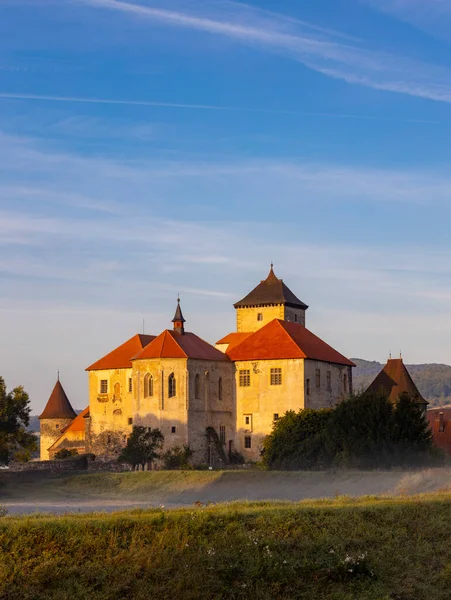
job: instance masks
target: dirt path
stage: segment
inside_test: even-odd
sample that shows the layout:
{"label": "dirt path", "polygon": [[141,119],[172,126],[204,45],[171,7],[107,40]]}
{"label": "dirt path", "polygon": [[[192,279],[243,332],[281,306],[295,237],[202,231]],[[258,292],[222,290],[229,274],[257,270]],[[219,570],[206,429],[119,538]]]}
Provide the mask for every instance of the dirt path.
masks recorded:
{"label": "dirt path", "polygon": [[60,514],[68,512],[82,513],[104,511],[110,512],[138,508],[158,507],[163,505],[167,508],[189,506],[196,502],[213,503],[247,500],[253,501],[272,500],[300,501],[304,499],[340,496],[386,495],[409,494],[451,489],[451,469],[443,468],[418,471],[378,471],[302,472],[292,473],[249,471],[166,473],[168,472],[115,474],[103,473],[84,474],[61,477],[11,477],[11,473],[0,481],[0,505],[6,508],[10,514],[28,514],[37,512]]}

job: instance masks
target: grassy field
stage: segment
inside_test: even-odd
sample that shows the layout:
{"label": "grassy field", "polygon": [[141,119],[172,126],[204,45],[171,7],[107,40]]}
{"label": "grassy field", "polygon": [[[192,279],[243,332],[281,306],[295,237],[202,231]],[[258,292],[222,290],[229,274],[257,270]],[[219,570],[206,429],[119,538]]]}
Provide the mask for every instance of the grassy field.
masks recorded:
{"label": "grassy field", "polygon": [[224,598],[362,600],[449,600],[451,585],[451,495],[438,493],[414,497],[349,499],[345,498],[297,503],[242,503],[192,507],[174,510],[158,509],[113,514],[17,517],[0,517],[0,598],[8,600],[64,599],[69,598],[96,600],[137,599],[217,599]]}

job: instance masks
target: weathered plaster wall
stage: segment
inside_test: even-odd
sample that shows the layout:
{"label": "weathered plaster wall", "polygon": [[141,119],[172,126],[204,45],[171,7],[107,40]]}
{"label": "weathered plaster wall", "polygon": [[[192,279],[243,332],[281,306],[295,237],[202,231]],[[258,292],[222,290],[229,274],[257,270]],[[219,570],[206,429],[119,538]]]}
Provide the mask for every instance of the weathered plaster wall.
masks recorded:
{"label": "weathered plaster wall", "polygon": [[[267,324],[274,319],[284,319],[285,315],[284,305],[280,304],[280,305],[257,307],[236,308],[236,314],[237,332],[255,332]],[[258,314],[262,314],[263,318],[260,322],[258,319]]]}
{"label": "weathered plaster wall", "polygon": [[[89,401],[90,409],[88,450],[96,454],[110,453],[112,446],[123,445],[125,438],[131,433],[132,425],[129,421],[133,416],[133,378],[132,382],[132,392],[129,391],[129,380],[132,376],[132,368],[128,369],[118,369],[89,371]],[[101,380],[108,380],[108,393],[101,393]],[[111,439],[114,432],[114,440]]]}
{"label": "weathered plaster wall", "polygon": [[[310,395],[306,394],[305,407],[315,409],[332,407],[349,394],[352,384],[351,371],[351,367],[305,359],[305,380],[310,379]],[[320,372],[320,387],[316,387],[316,371],[318,368]],[[329,371],[331,375],[331,384],[329,389],[327,374]],[[347,375],[346,391],[344,375]]]}
{"label": "weathered plaster wall", "polygon": [[[237,449],[245,456],[246,460],[259,460],[262,440],[267,434],[271,432],[275,414],[281,416],[289,410],[297,411],[304,407],[304,359],[249,361],[239,361],[235,362],[236,370],[237,421]],[[282,368],[282,385],[271,385],[270,373],[272,368]],[[239,386],[241,369],[250,370],[250,387]],[[251,436],[251,449],[245,449],[245,436]],[[250,426],[246,424],[246,416],[250,417]]]}
{"label": "weathered plaster wall", "polygon": [[61,431],[71,423],[73,419],[40,419],[40,460],[49,460],[49,449],[61,435]]}

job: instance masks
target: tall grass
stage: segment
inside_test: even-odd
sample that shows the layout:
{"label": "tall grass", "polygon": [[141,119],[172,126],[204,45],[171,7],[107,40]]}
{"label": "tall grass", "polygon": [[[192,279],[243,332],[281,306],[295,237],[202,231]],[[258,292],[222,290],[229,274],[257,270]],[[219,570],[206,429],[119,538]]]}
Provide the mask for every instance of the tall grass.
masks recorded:
{"label": "tall grass", "polygon": [[7,600],[60,600],[71,598],[95,600],[144,599],[217,599],[226,598],[366,600],[446,600],[450,598],[451,574],[451,495],[434,494],[410,498],[389,499],[367,498],[359,500],[344,498],[295,504],[283,503],[265,503],[200,506],[172,511],[163,509],[112,514],[20,517],[5,516],[0,519],[0,598]]}

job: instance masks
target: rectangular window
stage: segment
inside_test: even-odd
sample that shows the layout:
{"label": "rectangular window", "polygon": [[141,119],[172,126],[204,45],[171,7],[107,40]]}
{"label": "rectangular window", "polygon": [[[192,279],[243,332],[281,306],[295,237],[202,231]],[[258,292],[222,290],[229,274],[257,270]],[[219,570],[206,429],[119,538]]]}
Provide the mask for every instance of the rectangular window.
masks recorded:
{"label": "rectangular window", "polygon": [[240,370],[239,373],[239,383],[240,387],[250,387],[250,370]]}
{"label": "rectangular window", "polygon": [[343,384],[344,392],[347,393],[348,389],[348,381],[347,376],[345,373],[343,379]]}
{"label": "rectangular window", "polygon": [[100,383],[100,393],[103,394],[107,394],[108,392],[108,380],[101,380]]}
{"label": "rectangular window", "polygon": [[310,394],[310,379],[306,379],[306,395],[309,396]]}
{"label": "rectangular window", "polygon": [[330,391],[332,390],[331,383],[331,371],[327,371],[327,390]]}
{"label": "rectangular window", "polygon": [[224,446],[226,443],[226,430],[225,426],[221,425],[219,428],[220,432],[220,441]]}
{"label": "rectangular window", "polygon": [[244,415],[244,419],[245,429],[247,430],[252,431],[252,415]]}
{"label": "rectangular window", "polygon": [[171,429],[171,433],[174,434],[176,433],[176,426],[172,426]]}
{"label": "rectangular window", "polygon": [[257,318],[258,321],[263,321],[263,315],[262,313],[258,313]]}
{"label": "rectangular window", "polygon": [[316,369],[316,387],[318,390],[321,386],[321,376],[320,369]]}
{"label": "rectangular window", "polygon": [[251,436],[245,436],[244,441],[244,445],[245,449],[251,449]]}
{"label": "rectangular window", "polygon": [[270,373],[270,384],[273,385],[281,385],[282,383],[282,369],[280,368],[271,368]]}
{"label": "rectangular window", "polygon": [[133,420],[132,418],[128,418],[128,424],[131,425],[133,424]]}
{"label": "rectangular window", "polygon": [[132,391],[132,378],[129,378],[128,386],[128,390],[130,394]]}
{"label": "rectangular window", "polygon": [[274,422],[278,421],[279,419],[279,415],[278,413],[274,413],[273,418]]}

